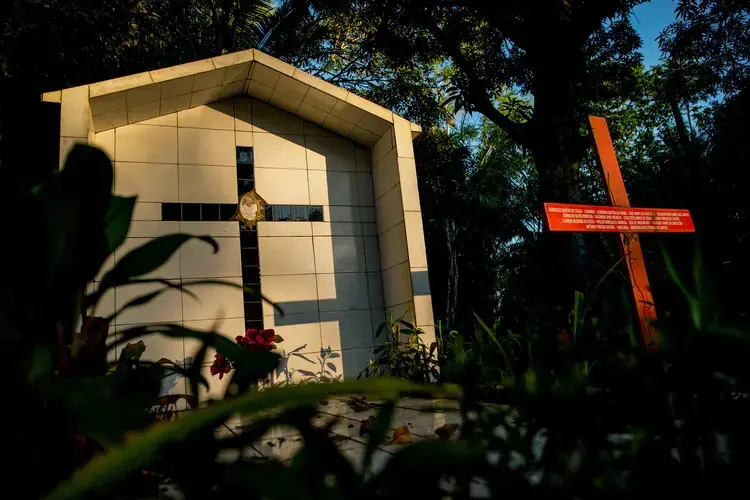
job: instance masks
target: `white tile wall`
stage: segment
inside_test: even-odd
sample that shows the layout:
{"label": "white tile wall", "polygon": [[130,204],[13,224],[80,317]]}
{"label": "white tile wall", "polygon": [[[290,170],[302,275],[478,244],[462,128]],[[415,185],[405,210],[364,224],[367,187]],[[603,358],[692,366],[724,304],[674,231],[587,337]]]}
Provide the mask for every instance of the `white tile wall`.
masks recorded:
{"label": "white tile wall", "polygon": [[255,133],[253,138],[254,142],[254,147],[255,167],[260,168],[305,169],[306,169],[305,145],[304,136],[299,135],[260,133]]}
{"label": "white tile wall", "polygon": [[[207,332],[215,332],[229,339],[233,340],[238,336],[244,335],[245,331],[245,321],[241,316],[236,318],[227,318],[200,320],[183,321],[182,326],[189,329]],[[198,352],[201,346],[200,340],[193,338],[185,338],[184,343],[185,357],[191,361]],[[209,348],[203,365],[212,363],[216,352]]]}
{"label": "white tile wall", "polygon": [[410,272],[407,261],[382,271],[383,287],[384,292],[385,304],[388,307],[411,301],[412,293],[412,286]]}
{"label": "white tile wall", "polygon": [[177,129],[172,127],[155,127],[137,124],[133,124],[117,128],[115,135],[115,161],[127,162],[170,163],[177,163]]}
{"label": "white tile wall", "polygon": [[318,353],[321,347],[321,341],[320,332],[321,328],[319,315],[317,312],[313,313],[290,314],[280,317],[277,315],[264,316],[264,328],[274,328],[274,331],[284,339],[283,343],[279,344],[280,352],[288,352],[301,347],[302,349],[298,352],[303,354]]}
{"label": "white tile wall", "polygon": [[[323,173],[326,177],[329,204],[334,205],[358,205],[359,201],[357,183],[357,174],[348,172],[324,171]],[[311,179],[313,174],[317,174],[320,172],[314,171],[310,171]]]}
{"label": "white tile wall", "polygon": [[239,237],[239,225],[235,222],[224,221],[220,222],[198,221],[184,221],[179,223],[180,225],[180,231],[187,234],[200,235],[206,235],[216,237]]}
{"label": "white tile wall", "polygon": [[112,161],[115,157],[115,150],[114,143],[115,130],[109,130],[107,131],[95,134],[94,139],[93,145],[103,150],[108,156]]}
{"label": "white tile wall", "polygon": [[375,198],[379,198],[398,184],[399,180],[398,160],[395,148],[380,160],[372,169],[374,190]]}
{"label": "white tile wall", "polygon": [[262,221],[257,224],[258,230],[258,235],[261,237],[288,236],[312,236],[311,222],[299,221],[285,221],[281,222],[267,221]]}
{"label": "white tile wall", "polygon": [[60,135],[64,137],[87,137],[88,133],[88,129],[87,125],[90,108],[88,100],[88,86],[73,87],[75,88],[64,89],[61,94],[60,123]]}
{"label": "white tile wall", "polygon": [[381,234],[404,220],[404,212],[402,206],[400,189],[395,187],[380,197],[376,199],[375,204],[377,219],[378,232]]}
{"label": "white tile wall", "polygon": [[[384,281],[380,274],[382,246],[378,245],[376,213],[386,212],[392,227],[403,220],[399,190],[376,209],[370,152],[326,130],[261,101],[239,98],[187,109],[191,101],[175,87],[173,96],[162,95],[162,107],[174,100],[174,113],[95,135],[93,140],[116,160],[115,191],[124,194],[137,194],[136,221],[118,255],[146,241],[148,237],[175,231],[215,236],[220,245],[220,253],[213,255],[209,246],[199,241],[189,242],[151,276],[173,279],[219,278],[241,285],[241,264],[237,223],[221,222],[161,223],[160,202],[236,203],[235,145],[253,145],[255,157],[256,189],[271,204],[324,205],[324,222],[260,222],[258,226],[263,294],[286,310],[283,317],[268,304],[263,305],[265,328],[273,328],[286,339],[280,347],[287,351],[304,345],[303,353],[317,354],[321,347],[330,347],[341,354],[336,366],[355,377],[364,366],[374,330],[384,317]],[[219,285],[191,286],[198,300],[171,290],[153,304],[128,313],[120,324],[138,324],[156,321],[174,321],[199,330],[215,330],[231,339],[245,332],[242,290]],[[285,86],[272,83],[287,105],[301,98],[320,115],[341,133],[349,133],[363,113],[341,100],[328,100],[313,87],[295,98],[300,86]],[[396,184],[399,171],[391,133],[380,144],[392,165],[388,173]],[[391,272],[385,286],[407,303],[409,288]],[[388,262],[405,261],[406,243],[402,238],[389,249]],[[207,87],[193,91],[192,98],[206,98],[215,92],[210,71],[201,77]],[[256,86],[264,85],[263,78],[279,79],[279,73],[257,65],[253,78]],[[171,358],[192,355],[199,349],[198,341],[186,340]],[[115,293],[102,308],[110,309],[131,296],[126,293]],[[218,395],[221,388],[217,377],[210,377],[212,394]],[[192,85],[191,77],[185,77],[185,87]],[[302,367],[317,372],[316,365]],[[427,309],[422,300],[421,314]]]}
{"label": "white tile wall", "polygon": [[[284,314],[318,313],[318,303],[317,284],[314,274],[301,274],[299,275],[261,276],[261,289],[263,294],[269,300],[283,308]],[[264,316],[273,316],[275,311],[269,303],[263,303]]]}
{"label": "white tile wall", "polygon": [[190,240],[181,247],[180,254],[181,277],[190,279],[203,278],[219,278],[236,277],[242,275],[239,237],[223,237],[221,238],[214,238],[220,247],[218,253],[213,253],[213,248],[206,242],[199,240]]}
{"label": "white tile wall", "polygon": [[408,254],[411,268],[427,268],[427,259],[421,212],[404,212],[407,239],[408,243]]}
{"label": "white tile wall", "polygon": [[[184,358],[184,342],[182,338],[172,338],[156,334],[132,338],[125,343],[120,345],[118,350],[122,349],[129,343],[136,343],[142,340],[146,346],[146,350],[142,356],[141,360],[155,362],[162,358],[165,358],[175,362],[182,362]],[[147,324],[122,324],[115,327],[114,328],[117,335],[125,333],[128,329],[141,326],[145,326]]]}
{"label": "white tile wall", "polygon": [[175,221],[163,221],[159,220],[155,221],[139,221],[133,220],[130,225],[127,237],[132,238],[152,238],[162,236],[179,232],[179,222]]}
{"label": "white tile wall", "polygon": [[233,100],[226,100],[194,108],[184,110],[177,113],[178,126],[182,127],[214,129],[231,130],[235,130],[234,117],[234,104]]}
{"label": "white tile wall", "polygon": [[298,170],[267,168],[263,168],[255,167],[256,190],[269,204],[287,204],[306,205],[310,204],[310,198],[308,188],[308,172],[305,170]]}
{"label": "white tile wall", "polygon": [[371,323],[370,310],[347,310],[349,311],[326,312],[320,312],[322,343],[324,347],[331,347],[331,349],[338,351],[355,348],[365,348],[370,346],[372,342]]}
{"label": "white tile wall", "polygon": [[316,267],[316,272],[319,273],[363,272],[367,270],[366,265],[364,245],[362,237],[327,236],[329,237],[314,237],[314,244]]}
{"label": "white tile wall", "polygon": [[[197,297],[197,299],[187,295],[183,295],[182,300],[183,312],[182,316],[184,321],[221,318],[236,318],[244,316],[243,294],[240,288],[218,284],[214,285],[196,285],[189,288]],[[234,278],[223,278],[221,279],[241,287],[242,281],[240,277]]]}
{"label": "white tile wall", "polygon": [[238,196],[237,189],[237,175],[235,167],[198,165],[179,165],[179,201],[189,203],[237,203]]}
{"label": "white tile wall", "polygon": [[313,249],[313,239],[309,237],[259,237],[260,270],[262,275],[315,274],[315,263]]}
{"label": "white tile wall", "polygon": [[146,202],[136,201],[133,212],[132,219],[134,221],[161,221],[161,202]]}
{"label": "white tile wall", "polygon": [[283,134],[303,134],[303,124],[302,120],[276,107],[254,100],[252,104],[252,114],[254,130],[257,132],[265,132]]}
{"label": "white tile wall", "polygon": [[[312,222],[313,236],[362,236],[362,224],[359,222]],[[359,207],[350,207],[354,209]]]}
{"label": "white tile wall", "polygon": [[[213,165],[236,166],[235,139],[234,131],[222,130],[187,128],[179,127],[179,163],[184,164]],[[170,128],[166,130],[174,130]]]}
{"label": "white tile wall", "polygon": [[385,307],[384,306],[382,281],[381,272],[367,272],[370,307],[376,309]]}
{"label": "white tile wall", "polygon": [[367,278],[366,273],[345,273],[341,274],[320,274],[316,275],[317,281],[320,311],[339,311],[365,309],[369,309]]}
{"label": "white tile wall", "polygon": [[380,257],[378,237],[376,236],[368,236],[363,238],[366,262],[366,270],[372,272],[378,272],[381,270],[380,261]]}
{"label": "white tile wall", "polygon": [[138,202],[178,202],[178,168],[176,164],[147,163],[136,163],[116,161],[114,169],[114,184],[115,193],[119,195],[138,195]]}
{"label": "white tile wall", "polygon": [[[168,289],[148,303],[135,308],[128,309],[116,318],[115,325],[132,325],[171,322],[178,322],[182,320],[182,297],[180,291],[173,289]],[[118,311],[133,299],[163,289],[166,285],[149,283],[147,284],[134,284],[117,288],[115,298],[115,305]],[[179,282],[175,279],[174,283]]]}
{"label": "white tile wall", "polygon": [[352,143],[344,139],[336,137],[319,137],[314,136],[306,138],[305,146],[307,149],[307,154],[308,168],[312,170],[347,171],[352,171],[356,170],[354,146]]}
{"label": "white tile wall", "polygon": [[408,260],[406,235],[403,222],[382,233],[379,237],[382,249],[380,256],[380,263],[383,270],[389,269],[395,265],[403,263]]}
{"label": "white tile wall", "polygon": [[[178,249],[164,264],[150,273],[146,274],[141,278],[153,278],[176,279],[180,279],[180,250]],[[114,263],[117,263],[125,255],[131,251],[149,242],[151,238],[126,238],[123,242],[121,246],[116,249],[114,255]],[[118,287],[118,295],[120,290]]]}

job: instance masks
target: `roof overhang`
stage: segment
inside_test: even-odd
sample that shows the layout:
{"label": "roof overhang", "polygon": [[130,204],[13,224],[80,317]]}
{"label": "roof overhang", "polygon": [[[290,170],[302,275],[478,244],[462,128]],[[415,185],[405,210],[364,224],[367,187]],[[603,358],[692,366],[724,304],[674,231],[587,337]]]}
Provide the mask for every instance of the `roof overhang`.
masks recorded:
{"label": "roof overhang", "polygon": [[[89,104],[95,133],[238,96],[247,95],[277,107],[370,148],[390,129],[398,115],[353,93],[324,81],[256,49],[249,49],[212,58],[99,82],[88,85]],[[60,102],[60,91],[44,93],[41,100]],[[410,122],[413,139],[421,132],[421,127]]]}

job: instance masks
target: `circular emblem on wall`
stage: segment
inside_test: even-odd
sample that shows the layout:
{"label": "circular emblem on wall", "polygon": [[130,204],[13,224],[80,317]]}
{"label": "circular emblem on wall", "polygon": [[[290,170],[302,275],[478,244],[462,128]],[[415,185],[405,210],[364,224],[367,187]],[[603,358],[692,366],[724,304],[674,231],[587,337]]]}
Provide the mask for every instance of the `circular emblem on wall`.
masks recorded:
{"label": "circular emblem on wall", "polygon": [[265,210],[266,204],[265,200],[256,193],[254,189],[240,196],[238,203],[237,210],[234,216],[234,219],[239,221],[246,226],[250,227],[254,227],[257,221],[265,220]]}

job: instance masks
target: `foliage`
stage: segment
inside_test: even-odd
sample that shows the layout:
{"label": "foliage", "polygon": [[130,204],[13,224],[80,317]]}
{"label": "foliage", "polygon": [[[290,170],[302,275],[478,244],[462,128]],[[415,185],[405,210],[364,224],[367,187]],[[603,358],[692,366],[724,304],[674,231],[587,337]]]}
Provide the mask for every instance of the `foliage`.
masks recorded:
{"label": "foliage", "polygon": [[[183,492],[204,499],[219,483],[224,491],[236,488],[233,478],[243,466],[239,464],[221,466],[215,461],[219,450],[257,440],[270,426],[285,422],[307,432],[312,446],[300,453],[299,461],[320,460],[316,450],[338,453],[322,432],[312,428],[310,411],[302,409],[330,395],[364,391],[374,397],[393,398],[404,392],[422,392],[457,396],[455,389],[426,387],[404,382],[384,380],[315,385],[250,391],[278,365],[278,356],[266,349],[248,349],[216,333],[193,330],[179,325],[152,324],[121,329],[116,342],[106,346],[108,320],[87,316],[107,290],[147,284],[156,286],[155,291],[123,303],[112,317],[138,305],[147,304],[166,291],[176,289],[187,294],[197,282],[169,283],[147,276],[167,261],[180,246],[193,238],[217,248],[212,238],[177,234],[158,237],[122,256],[106,273],[101,270],[106,259],[122,244],[129,228],[134,199],[111,195],[112,167],[103,152],[86,146],[75,146],[62,169],[28,192],[8,191],[2,201],[7,211],[29,213],[37,223],[33,226],[18,218],[4,220],[4,230],[20,236],[25,243],[10,247],[12,263],[0,288],[3,303],[0,313],[0,345],[10,357],[4,368],[6,407],[15,417],[14,432],[6,446],[16,458],[5,470],[20,477],[31,467],[36,470],[34,483],[25,486],[25,496],[35,498],[52,491],[49,498],[69,498],[89,494],[141,498],[145,494],[156,495],[156,488],[167,479],[177,483]],[[200,374],[209,348],[215,349],[234,363],[224,401],[177,419],[173,408],[181,397],[191,406],[206,381]],[[167,360],[143,361],[144,343],[135,340],[153,334],[197,339],[203,344],[192,363],[185,367]],[[288,407],[290,411],[262,422],[234,441],[219,442],[212,431],[235,412],[255,412]],[[159,397],[160,386],[176,372],[188,376],[190,394]],[[278,464],[246,464],[250,475],[256,472],[278,474]],[[120,358],[108,368],[107,350],[122,345]],[[341,455],[337,461],[316,467],[342,467]],[[207,467],[199,474],[192,473],[194,467]],[[262,489],[271,485],[268,481],[257,483]],[[93,288],[89,284],[97,276],[99,281]],[[328,350],[323,359],[335,356]]]}
{"label": "foliage", "polygon": [[[311,383],[323,383],[339,381],[343,374],[338,374],[336,365],[329,360],[340,358],[341,354],[333,352],[330,346],[326,348],[321,347],[319,354],[316,358],[318,367],[316,371],[301,369],[293,369],[292,373],[287,373],[287,382],[292,381],[295,372],[307,378],[306,382]],[[303,360],[311,364],[316,364],[311,360],[305,355],[298,352],[303,347],[299,347],[289,353],[289,355]]]}
{"label": "foliage", "polygon": [[662,51],[668,54],[670,63],[679,67],[681,72],[688,76],[692,85],[689,94],[701,93],[705,96],[719,91],[731,96],[745,88],[750,71],[750,11],[746,2],[739,0],[679,0],[675,9],[677,19],[665,29],[658,39]]}
{"label": "foliage", "polygon": [[[427,391],[425,386],[376,378],[361,382],[305,385],[244,394],[190,414],[169,425],[153,426],[88,464],[49,498],[78,498],[85,492],[108,492],[132,471],[157,464],[152,470],[157,475],[168,469],[177,489],[195,498],[226,494],[272,498],[303,496],[307,498],[456,498],[509,495],[521,498],[659,498],[667,494],[717,494],[728,497],[740,496],[750,436],[745,425],[750,409],[745,397],[750,379],[745,360],[750,351],[750,337],[743,333],[719,328],[707,305],[712,302],[707,286],[690,291],[667,260],[679,292],[694,313],[678,330],[662,324],[663,339],[658,350],[646,350],[636,343],[612,344],[596,335],[595,325],[584,320],[574,336],[555,339],[556,364],[534,359],[512,366],[501,390],[494,390],[500,404],[486,404],[480,382],[483,375],[466,356],[451,368],[462,386],[461,399],[462,420],[458,439],[420,442],[402,448],[384,464],[371,470],[377,443],[383,442],[396,409],[390,399],[402,392]],[[371,424],[362,471],[352,466],[329,434],[336,420],[321,428],[312,425],[318,400],[333,394],[349,394],[357,390],[383,401]],[[272,460],[239,459],[228,463],[215,461],[222,450],[241,450],[277,425],[293,426],[301,432],[305,444],[286,466]],[[236,436],[218,440],[199,430],[211,428],[236,412],[258,416]],[[497,328],[479,324],[492,343],[502,342],[505,350],[515,339],[499,340]],[[459,393],[446,386],[441,395],[455,398]],[[533,350],[548,349],[539,338]],[[159,469],[167,461],[172,465],[167,469]]]}
{"label": "foliage", "polygon": [[[26,91],[38,93],[93,82],[220,55],[226,53],[257,47],[275,54],[295,29],[304,29],[300,24],[304,19],[307,10],[298,8],[294,2],[286,2],[279,8],[270,0],[124,0],[116,2],[84,2],[68,0],[55,0],[48,2],[17,2],[3,14],[2,56],[3,79],[21,90],[24,83],[34,86]],[[71,33],[70,26],[76,26],[75,33]]]}
{"label": "foliage", "polygon": [[[376,358],[370,360],[357,378],[389,375],[402,379],[425,383],[437,382],[440,378],[438,354],[438,343],[434,342],[428,347],[423,341],[421,337],[424,331],[416,327],[401,317],[394,320],[391,313],[388,319],[379,325],[373,339],[374,343],[370,348]],[[382,342],[378,340],[384,332],[386,336]]]}
{"label": "foliage", "polygon": [[[625,14],[637,1],[608,0],[597,2],[513,2],[499,10],[479,2],[456,3],[357,2],[352,4],[322,1],[310,2],[316,10],[335,18],[342,16],[367,22],[370,29],[357,32],[360,50],[369,51],[366,60],[382,57],[401,67],[422,67],[427,64],[450,64],[452,68],[447,98],[458,109],[478,112],[504,130],[508,137],[532,153],[538,174],[540,197],[547,201],[573,201],[574,167],[587,147],[587,141],[582,134],[587,110],[593,104],[631,93],[634,89],[633,69],[641,60],[637,52],[640,42]],[[508,88],[533,97],[533,106],[523,100],[502,102],[501,97]],[[535,37],[532,32],[544,32],[546,37]]]}
{"label": "foliage", "polygon": [[[217,334],[171,325],[148,325],[123,331],[120,361],[108,375],[102,323],[91,320],[99,300],[110,288],[150,284],[155,291],[126,303],[116,315],[150,301],[176,286],[185,294],[200,283],[175,284],[147,277],[192,236],[171,234],[135,250],[102,276],[101,265],[126,235],[134,200],[111,196],[112,172],[102,154],[78,147],[63,171],[46,177],[31,192],[0,182],[4,213],[23,215],[2,221],[9,254],[0,293],[0,343],[8,361],[4,366],[6,412],[15,417],[6,472],[12,478],[36,473],[24,496],[93,494],[105,497],[156,497],[158,485],[170,481],[189,498],[248,497],[465,498],[481,484],[492,496],[598,498],[741,494],[747,458],[747,335],[719,325],[748,323],[750,312],[743,291],[749,277],[747,199],[737,170],[748,154],[748,11],[744,1],[680,0],[676,20],[660,37],[664,63],[643,69],[627,10],[639,1],[508,2],[501,10],[486,2],[448,2],[206,1],[97,3],[58,1],[3,4],[2,90],[13,96],[79,84],[257,46],[423,124],[424,132],[415,145],[435,312],[440,320],[435,345],[425,346],[413,326],[390,319],[382,329],[388,339],[363,375],[391,373],[414,380],[460,382],[464,418],[458,442],[425,442],[403,449],[378,472],[354,470],[325,430],[314,427],[315,403],[329,395],[365,391],[384,400],[367,446],[371,453],[386,434],[397,394],[416,391],[458,397],[457,390],[380,380],[250,391],[279,364],[274,353],[249,351]],[[584,119],[589,113],[607,117],[633,205],[688,207],[694,215],[703,258],[694,263],[688,237],[642,237],[663,335],[658,351],[640,349],[615,236],[593,234],[560,241],[542,233],[540,201],[607,203],[596,161],[588,149]],[[206,382],[200,373],[210,346],[236,364],[223,402],[154,427],[150,407],[173,419],[177,402],[158,398],[160,384],[178,370],[189,378],[191,399]],[[216,460],[224,450],[242,450],[278,424],[299,428],[305,444],[288,465],[244,459],[226,464]],[[139,361],[137,338],[153,334],[198,339],[204,346],[190,366]],[[329,347],[314,362],[297,349],[288,356],[307,360],[316,370],[286,370],[288,381],[298,372],[325,383],[338,378]],[[230,439],[218,439],[213,430],[238,410],[255,421]],[[4,113],[4,148],[11,119]],[[717,293],[711,293],[706,276],[714,277]],[[671,258],[662,265],[662,248]]]}
{"label": "foliage", "polygon": [[[268,351],[276,349],[276,343],[283,343],[283,338],[275,333],[274,329],[260,329],[248,328],[244,336],[236,336],[235,340],[237,344],[250,351]],[[230,372],[234,367],[235,362],[227,358],[223,353],[215,353],[215,359],[210,368],[210,372],[212,376],[219,375],[219,379],[222,379],[224,375]]]}

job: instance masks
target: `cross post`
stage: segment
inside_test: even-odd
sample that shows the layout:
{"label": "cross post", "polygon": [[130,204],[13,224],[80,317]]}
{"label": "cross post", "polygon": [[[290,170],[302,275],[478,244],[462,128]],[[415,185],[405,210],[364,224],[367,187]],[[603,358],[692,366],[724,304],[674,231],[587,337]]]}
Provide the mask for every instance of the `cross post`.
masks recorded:
{"label": "cross post", "polygon": [[619,244],[628,273],[639,322],[642,339],[647,347],[654,348],[656,340],[656,333],[653,324],[657,317],[638,233],[643,232],[696,232],[689,211],[680,209],[657,209],[631,208],[606,121],[602,117],[589,116],[589,124],[594,148],[603,177],[609,200],[612,206],[575,205],[558,203],[544,203],[545,211],[550,231],[587,232],[619,232]]}

